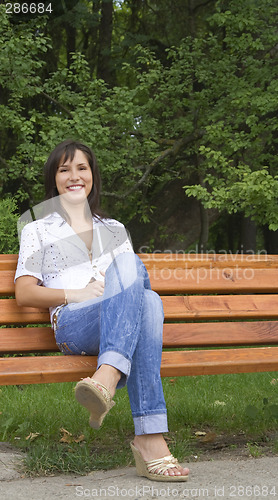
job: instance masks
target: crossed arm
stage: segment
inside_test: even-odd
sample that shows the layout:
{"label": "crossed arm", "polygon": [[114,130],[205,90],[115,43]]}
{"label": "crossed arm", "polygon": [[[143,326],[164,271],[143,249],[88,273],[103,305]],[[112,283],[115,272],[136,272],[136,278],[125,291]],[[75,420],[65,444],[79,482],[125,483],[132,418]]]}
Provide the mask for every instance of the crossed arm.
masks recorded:
{"label": "crossed arm", "polygon": [[77,289],[70,289],[66,290],[62,289],[48,288],[38,285],[38,279],[32,276],[22,276],[17,278],[15,284],[15,293],[17,304],[20,306],[26,306],[40,308],[56,307],[65,303],[65,297],[67,296],[67,303],[77,302],[81,302],[101,296],[104,291],[104,282],[96,280],[88,283],[88,284],[85,288]]}

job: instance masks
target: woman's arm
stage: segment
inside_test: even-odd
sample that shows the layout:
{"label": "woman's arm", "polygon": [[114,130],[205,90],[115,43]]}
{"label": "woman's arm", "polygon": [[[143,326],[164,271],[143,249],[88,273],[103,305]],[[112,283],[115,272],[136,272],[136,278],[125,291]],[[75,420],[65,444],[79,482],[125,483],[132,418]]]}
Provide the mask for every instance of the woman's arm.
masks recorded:
{"label": "woman's arm", "polygon": [[104,290],[104,283],[96,280],[92,283],[89,283],[85,288],[69,290],[49,288],[38,285],[38,279],[32,276],[25,275],[16,279],[15,286],[15,293],[17,304],[20,306],[25,306],[39,308],[46,308],[59,306],[65,303],[65,291],[66,293],[68,303],[85,301],[102,295]]}

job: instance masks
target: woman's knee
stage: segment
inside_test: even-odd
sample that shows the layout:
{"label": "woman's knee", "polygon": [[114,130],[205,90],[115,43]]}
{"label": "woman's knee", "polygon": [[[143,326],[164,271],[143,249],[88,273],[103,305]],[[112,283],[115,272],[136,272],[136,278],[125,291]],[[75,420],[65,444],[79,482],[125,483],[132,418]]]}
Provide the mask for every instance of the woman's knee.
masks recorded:
{"label": "woman's knee", "polygon": [[125,288],[127,288],[139,280],[143,280],[145,272],[145,267],[143,263],[138,256],[134,253],[131,252],[121,253],[122,254],[117,255],[107,270],[106,275],[108,279],[111,278],[111,274],[113,274],[121,284]]}
{"label": "woman's knee", "polygon": [[142,261],[138,256],[136,253],[130,252],[125,252],[118,254],[114,259],[112,264],[117,264],[118,268],[123,268],[123,270],[136,268],[139,271],[143,270],[145,267]]}

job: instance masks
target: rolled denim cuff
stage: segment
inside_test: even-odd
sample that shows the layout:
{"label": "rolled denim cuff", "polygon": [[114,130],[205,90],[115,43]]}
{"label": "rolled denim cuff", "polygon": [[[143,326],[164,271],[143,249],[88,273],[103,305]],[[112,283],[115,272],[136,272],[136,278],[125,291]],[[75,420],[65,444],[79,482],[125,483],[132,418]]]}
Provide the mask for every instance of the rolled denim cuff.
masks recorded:
{"label": "rolled denim cuff", "polygon": [[121,378],[117,385],[117,389],[124,387],[126,385],[127,379],[130,373],[131,365],[130,361],[122,354],[115,351],[106,351],[98,357],[97,370],[102,364],[106,364],[112,366],[121,372],[122,374]]}
{"label": "rolled denim cuff", "polygon": [[137,417],[133,417],[134,424],[135,430],[135,435],[153,434],[160,433],[168,432],[167,413],[163,413],[159,414],[146,415]]}

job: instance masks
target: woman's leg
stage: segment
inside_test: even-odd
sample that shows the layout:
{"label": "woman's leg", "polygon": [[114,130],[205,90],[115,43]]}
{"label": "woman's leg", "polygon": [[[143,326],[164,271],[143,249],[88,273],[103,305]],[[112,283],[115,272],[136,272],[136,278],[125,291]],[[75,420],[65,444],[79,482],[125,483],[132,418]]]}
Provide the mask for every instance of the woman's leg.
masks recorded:
{"label": "woman's leg", "polygon": [[145,290],[144,292],[142,312],[141,317],[141,329],[137,344],[132,359],[130,375],[128,379],[127,384],[131,408],[135,429],[135,434],[138,435],[167,432],[168,431],[167,420],[167,415],[160,374],[162,345],[163,321],[164,317],[162,303],[160,298],[153,290]]}
{"label": "woman's leg", "polygon": [[[135,428],[134,444],[146,461],[159,459],[170,454],[168,447],[161,433],[168,431],[166,409],[160,374],[162,346],[162,335],[164,314],[160,297],[150,289],[150,285],[145,267],[140,260],[136,260],[137,271],[136,278],[132,286],[124,277],[129,268],[124,261],[117,259],[118,272],[122,277],[122,282],[123,289],[129,292],[121,304],[118,320],[119,336],[122,334],[121,353],[125,359],[131,360],[130,367],[125,374],[128,375],[127,384],[130,402]],[[113,313],[109,314],[109,308],[105,309],[108,303],[103,302],[102,307],[103,328],[104,338],[101,342],[101,354],[99,358],[100,368],[92,378],[106,384],[119,374],[111,365],[115,367],[117,363],[113,363],[114,349],[119,340],[109,335],[109,328],[117,334],[117,329],[113,328],[114,318]],[[185,476],[190,472],[177,464],[177,467],[168,469],[164,475],[177,476]],[[117,383],[114,378],[114,391]],[[108,273],[107,280],[111,278]],[[120,326],[122,319],[124,324]],[[132,338],[129,332],[133,332]],[[131,275],[135,276],[133,270]]]}
{"label": "woman's leg", "polygon": [[[99,349],[98,364],[99,369],[104,365],[115,369],[109,371],[109,385],[113,386],[115,378],[119,378],[119,371],[121,376],[117,386],[121,387],[128,381],[128,389],[136,435],[151,433],[167,432],[167,416],[160,375],[162,345],[163,311],[161,299],[150,287],[149,279],[145,266],[135,254],[125,253],[116,257],[106,272],[105,281],[105,289],[102,300],[89,301],[82,304],[71,304],[61,311],[58,320],[58,328],[56,332],[56,340],[61,350],[67,354],[97,354]],[[100,376],[101,370],[96,377]],[[110,387],[110,392],[114,392]]]}
{"label": "woman's leg", "polygon": [[[62,341],[64,331],[67,335],[65,339],[67,343],[73,349],[70,353],[66,348],[64,353],[71,354],[95,354],[100,342],[100,349],[98,361],[98,369],[92,378],[108,386],[113,396],[117,385],[122,387],[128,377],[128,388],[136,431],[134,442],[145,460],[160,458],[168,454],[169,450],[161,433],[167,431],[166,412],[160,377],[160,371],[163,313],[160,299],[154,292],[150,291],[150,284],[145,266],[135,254],[120,254],[106,272],[105,292],[101,300],[95,300],[79,305],[67,306],[60,314],[57,333],[57,341]],[[186,474],[188,470],[179,468],[169,470],[170,475]]]}
{"label": "woman's leg", "polygon": [[[134,444],[146,461],[163,458],[171,453],[162,434],[168,431],[166,407],[163,392],[160,374],[163,322],[164,317],[161,299],[157,294],[150,289],[150,284],[145,267],[138,258],[136,262],[137,270],[137,279],[141,280],[140,286],[136,285],[137,303],[134,298],[135,290],[129,290],[129,296],[123,301],[119,316],[119,322],[124,318],[123,334],[125,339],[129,339],[129,324],[131,329],[135,334],[136,346],[134,340],[122,343],[126,352],[124,356],[131,360],[129,375],[127,381],[127,385],[130,403],[135,429]],[[109,340],[105,339],[102,348],[105,355],[100,357],[100,367],[92,378],[106,384],[108,380],[112,386],[112,394],[115,390],[117,381],[114,377],[114,388],[113,384],[113,377],[119,376],[119,372],[111,367],[110,363],[113,356],[113,348],[110,352],[108,347],[114,345],[113,335]],[[186,476],[189,471],[178,465],[165,471],[165,475],[176,476]],[[108,318],[103,330],[108,335],[107,325],[113,330],[113,325],[109,320],[109,313],[103,309],[103,318]],[[128,268],[123,261],[116,263],[122,277]],[[101,364],[102,359],[108,364]],[[132,308],[137,304],[136,310]],[[105,302],[101,305],[105,308]],[[113,321],[112,313],[110,317]]]}

